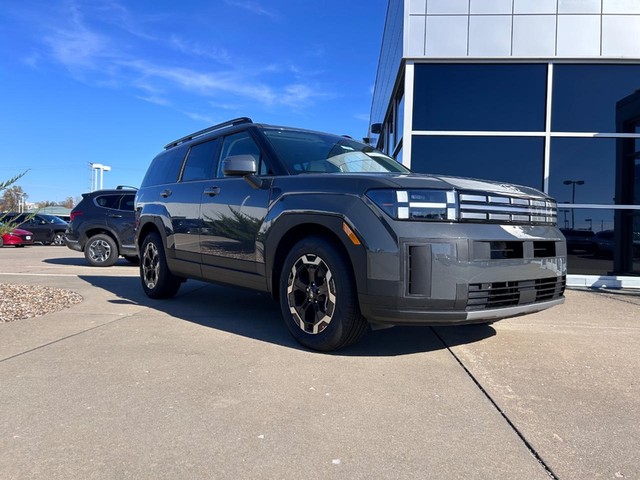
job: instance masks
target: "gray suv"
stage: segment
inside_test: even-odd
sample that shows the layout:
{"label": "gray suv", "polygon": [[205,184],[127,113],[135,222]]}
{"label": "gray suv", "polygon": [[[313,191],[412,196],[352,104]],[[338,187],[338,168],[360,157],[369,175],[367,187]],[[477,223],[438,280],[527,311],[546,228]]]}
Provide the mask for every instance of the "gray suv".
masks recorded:
{"label": "gray suv", "polygon": [[342,136],[254,123],[241,117],[170,142],[152,162],[136,195],[136,242],[141,257],[140,272],[143,290],[152,298],[172,297],[188,277],[269,292],[280,304],[284,320],[295,339],[309,348],[327,352],[357,341],[371,325],[445,325],[493,322],[500,319],[539,311],[562,303],[566,276],[566,243],[557,226],[557,202],[533,188],[471,179],[414,174],[393,159],[367,145]]}
{"label": "gray suv", "polygon": [[131,263],[138,263],[137,251],[134,240],[135,228],[135,216],[134,209],[135,189],[130,189],[119,188],[111,190],[106,189],[83,194],[81,202],[70,212],[70,219],[65,234],[65,243],[70,249],[83,252],[88,263],[93,266],[105,267],[114,265],[121,255]]}

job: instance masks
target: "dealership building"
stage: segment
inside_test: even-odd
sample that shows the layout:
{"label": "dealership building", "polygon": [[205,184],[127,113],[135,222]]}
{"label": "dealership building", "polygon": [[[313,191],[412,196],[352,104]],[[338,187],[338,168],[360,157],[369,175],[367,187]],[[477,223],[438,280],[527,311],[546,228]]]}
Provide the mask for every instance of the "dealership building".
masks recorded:
{"label": "dealership building", "polygon": [[369,135],[373,144],[417,172],[473,177],[531,186],[552,195],[559,203],[558,222],[568,239],[568,285],[581,286],[640,287],[640,0],[389,0],[370,118]]}

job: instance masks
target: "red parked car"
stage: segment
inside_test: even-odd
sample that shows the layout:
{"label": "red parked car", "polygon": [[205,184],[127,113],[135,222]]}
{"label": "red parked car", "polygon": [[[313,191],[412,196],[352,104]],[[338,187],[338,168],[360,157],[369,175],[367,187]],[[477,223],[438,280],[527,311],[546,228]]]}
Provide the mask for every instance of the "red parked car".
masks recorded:
{"label": "red parked car", "polygon": [[10,232],[4,234],[0,236],[0,247],[8,245],[12,245],[16,247],[23,247],[26,245],[32,245],[34,241],[34,236],[32,232],[22,229],[16,228]]}

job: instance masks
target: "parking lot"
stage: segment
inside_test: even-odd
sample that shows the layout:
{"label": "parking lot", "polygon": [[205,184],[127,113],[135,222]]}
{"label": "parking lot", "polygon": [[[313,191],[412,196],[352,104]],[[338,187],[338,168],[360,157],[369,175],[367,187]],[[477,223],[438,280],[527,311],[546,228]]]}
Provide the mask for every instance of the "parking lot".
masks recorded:
{"label": "parking lot", "polygon": [[371,332],[358,344],[330,355],[307,351],[293,341],[280,317],[278,306],[265,294],[189,281],[174,300],[150,300],[141,292],[137,268],[122,260],[110,268],[89,268],[81,254],[62,247],[36,247],[0,249],[0,283],[53,286],[72,290],[84,296],[84,302],[53,314],[0,324],[0,473],[1,479],[230,478],[343,479],[412,478],[543,479],[640,478],[640,293],[568,291],[566,304],[548,311],[483,326],[436,328],[399,327]]}

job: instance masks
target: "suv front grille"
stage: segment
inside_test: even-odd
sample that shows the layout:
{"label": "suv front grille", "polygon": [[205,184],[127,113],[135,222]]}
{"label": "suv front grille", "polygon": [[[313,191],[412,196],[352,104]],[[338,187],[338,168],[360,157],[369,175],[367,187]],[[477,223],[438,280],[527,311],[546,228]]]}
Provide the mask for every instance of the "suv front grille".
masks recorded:
{"label": "suv front grille", "polygon": [[557,205],[555,201],[544,198],[538,198],[470,193],[461,192],[459,195],[460,221],[465,222],[471,222],[538,225],[555,225],[557,221]]}
{"label": "suv front grille", "polygon": [[488,309],[510,307],[557,299],[563,296],[566,282],[566,276],[541,279],[521,281],[481,283],[469,285],[466,311],[474,311]]}

